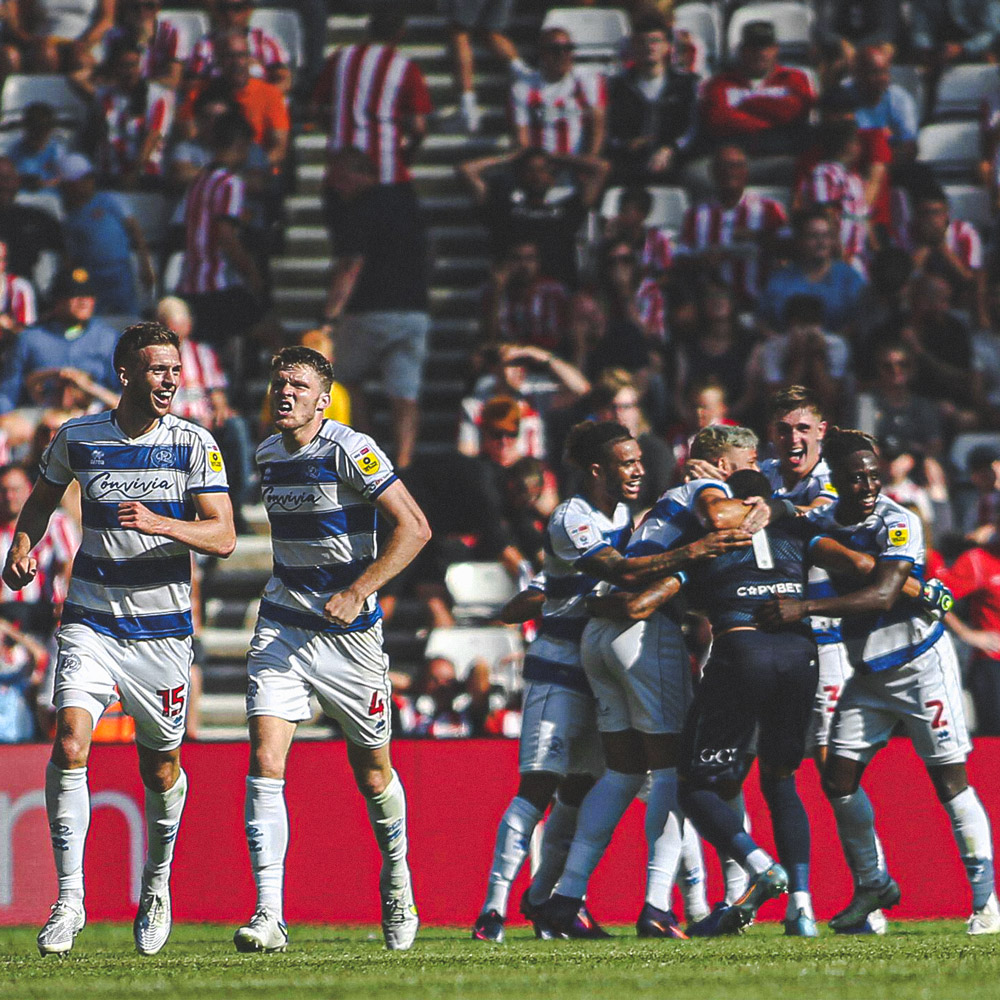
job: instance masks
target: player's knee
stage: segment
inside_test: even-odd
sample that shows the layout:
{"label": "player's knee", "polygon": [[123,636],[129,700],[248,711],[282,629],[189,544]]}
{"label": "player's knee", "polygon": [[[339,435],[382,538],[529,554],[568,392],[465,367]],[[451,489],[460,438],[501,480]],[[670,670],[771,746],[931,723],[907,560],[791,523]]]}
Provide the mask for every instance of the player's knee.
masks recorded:
{"label": "player's knee", "polygon": [[363,796],[368,799],[376,798],[386,790],[391,780],[391,771],[385,771],[379,768],[365,767],[354,767],[354,774],[357,787]]}
{"label": "player's knee", "polygon": [[172,756],[149,755],[151,756],[140,755],[139,764],[140,777],[145,787],[154,792],[161,793],[168,791],[177,781],[180,772],[179,761]]}
{"label": "player's knee", "polygon": [[964,768],[953,770],[941,770],[931,774],[932,781],[939,801],[943,803],[947,803],[962,793],[969,787],[966,773]]}
{"label": "player's knee", "polygon": [[250,776],[280,780],[284,779],[285,761],[285,755],[278,750],[263,745],[252,748],[250,764]]}
{"label": "player's knee", "polygon": [[580,775],[570,775],[560,783],[557,794],[560,802],[569,807],[579,807],[596,781],[592,775],[578,774]]}
{"label": "player's knee", "polygon": [[824,773],[821,782],[822,789],[828,800],[843,798],[853,795],[859,784],[848,775]]}
{"label": "player's knee", "polygon": [[72,731],[60,731],[53,744],[52,761],[58,768],[66,770],[83,767],[87,764],[89,745],[89,741],[80,735]]}

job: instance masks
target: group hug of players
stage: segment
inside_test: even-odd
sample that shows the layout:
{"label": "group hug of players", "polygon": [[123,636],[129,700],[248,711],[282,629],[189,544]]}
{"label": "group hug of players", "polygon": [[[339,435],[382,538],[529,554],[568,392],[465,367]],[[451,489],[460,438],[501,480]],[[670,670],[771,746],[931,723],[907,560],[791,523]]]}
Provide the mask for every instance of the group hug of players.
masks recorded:
{"label": "group hug of players", "polygon": [[[504,609],[509,622],[541,617],[538,636],[526,655],[519,789],[499,824],[486,899],[471,934],[477,941],[503,942],[510,887],[529,851],[532,833],[550,805],[538,865],[519,906],[540,938],[606,938],[585,904],[588,882],[631,800],[643,794],[648,858],[645,902],[635,926],[639,937],[680,938],[740,933],[766,901],[787,893],[786,935],[817,936],[809,885],[810,827],[794,776],[807,751],[814,755],[854,882],[853,897],[829,923],[837,933],[885,933],[887,910],[901,899],[874,828],[873,807],[860,783],[866,766],[900,724],[923,761],[950,822],[973,893],[968,934],[1000,934],[1000,910],[995,892],[990,821],[965,772],[969,742],[957,656],[945,627],[953,601],[943,584],[923,580],[925,548],[920,518],[882,494],[875,441],[860,431],[828,428],[808,391],[794,386],[773,399],[771,430],[778,457],[757,466],[757,437],[745,427],[710,426],[694,437],[684,485],[666,492],[633,531],[626,503],[637,497],[643,472],[639,444],[618,424],[585,422],[571,431],[566,455],[585,475],[582,491],[556,508],[548,524],[543,572]],[[777,861],[753,840],[740,789],[755,756],[777,848]],[[701,611],[711,625],[711,651],[695,689],[681,623],[687,610]],[[708,908],[699,836],[714,846],[724,867],[726,899]],[[670,905],[676,882],[683,892],[688,927],[683,930]]]}

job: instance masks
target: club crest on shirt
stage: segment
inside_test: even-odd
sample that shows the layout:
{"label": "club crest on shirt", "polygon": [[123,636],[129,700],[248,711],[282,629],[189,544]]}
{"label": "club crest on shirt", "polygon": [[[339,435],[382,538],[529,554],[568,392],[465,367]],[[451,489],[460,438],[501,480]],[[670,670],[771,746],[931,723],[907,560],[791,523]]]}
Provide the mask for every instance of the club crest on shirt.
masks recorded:
{"label": "club crest on shirt", "polygon": [[897,523],[888,527],[888,540],[890,545],[897,547],[906,545],[909,539],[909,533],[908,528],[905,523]]}
{"label": "club crest on shirt", "polygon": [[173,463],[174,459],[174,453],[170,448],[162,447],[152,449],[150,459],[153,465],[162,468],[170,467]]}
{"label": "club crest on shirt", "polygon": [[207,459],[210,470],[217,473],[221,472],[223,468],[223,462],[221,454],[218,450],[213,449],[208,451]]}
{"label": "club crest on shirt", "polygon": [[364,476],[372,476],[379,472],[381,466],[378,458],[369,447],[364,447],[352,456],[353,459]]}

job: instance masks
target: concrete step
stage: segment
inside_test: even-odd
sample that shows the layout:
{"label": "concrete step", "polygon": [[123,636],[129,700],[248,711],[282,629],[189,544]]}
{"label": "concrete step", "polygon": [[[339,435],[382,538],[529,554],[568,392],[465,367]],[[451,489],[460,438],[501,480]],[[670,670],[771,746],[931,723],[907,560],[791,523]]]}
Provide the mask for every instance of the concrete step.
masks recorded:
{"label": "concrete step", "polygon": [[[325,256],[284,256],[272,260],[271,267],[274,278],[282,289],[301,288],[324,288],[328,279],[332,259]],[[433,283],[458,287],[472,286],[479,288],[487,277],[490,264],[489,258],[478,256],[434,256],[431,261],[431,279]]]}
{"label": "concrete step", "polygon": [[[320,287],[277,287],[274,293],[274,298],[282,316],[312,319],[317,315],[325,300],[325,290]],[[477,308],[480,300],[480,293],[478,288],[447,288],[437,287],[430,290],[431,310],[434,317],[467,318]]]}
{"label": "concrete step", "polygon": [[[419,13],[407,18],[406,42],[411,44],[421,42],[436,43],[448,37],[447,19],[443,15],[435,13]],[[368,15],[358,14],[335,14],[327,18],[327,40],[330,45],[353,43],[362,40]],[[526,44],[533,43],[537,35],[539,19],[530,15],[518,15],[510,19],[506,31],[513,40]],[[484,60],[493,58],[488,51],[476,46],[477,55]],[[411,0],[408,10],[414,6]]]}

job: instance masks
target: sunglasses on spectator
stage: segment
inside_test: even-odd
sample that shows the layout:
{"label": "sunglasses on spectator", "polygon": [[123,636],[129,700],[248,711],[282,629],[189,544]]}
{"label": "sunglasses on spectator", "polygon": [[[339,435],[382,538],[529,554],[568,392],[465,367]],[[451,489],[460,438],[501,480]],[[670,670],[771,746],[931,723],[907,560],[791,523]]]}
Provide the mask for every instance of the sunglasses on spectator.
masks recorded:
{"label": "sunglasses on spectator", "polygon": [[485,437],[490,440],[515,439],[518,437],[518,432],[502,430],[489,430],[484,433]]}
{"label": "sunglasses on spectator", "polygon": [[548,43],[540,47],[541,52],[555,53],[556,54],[571,53],[576,50],[574,43]]}

